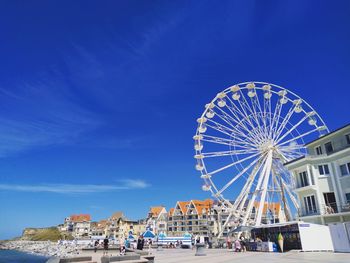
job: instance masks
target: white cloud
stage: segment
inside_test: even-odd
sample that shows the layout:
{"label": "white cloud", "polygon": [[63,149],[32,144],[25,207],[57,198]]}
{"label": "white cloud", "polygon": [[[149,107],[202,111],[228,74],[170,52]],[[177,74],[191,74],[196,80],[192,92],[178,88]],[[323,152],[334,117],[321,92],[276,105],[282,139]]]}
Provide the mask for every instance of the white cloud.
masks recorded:
{"label": "white cloud", "polygon": [[43,192],[63,194],[75,194],[90,193],[109,192],[127,190],[138,189],[142,189],[150,187],[151,185],[142,180],[128,179],[118,181],[116,185],[105,185],[87,184],[83,185],[65,184],[52,184],[30,185],[6,184],[0,184],[0,190],[12,191],[29,192]]}

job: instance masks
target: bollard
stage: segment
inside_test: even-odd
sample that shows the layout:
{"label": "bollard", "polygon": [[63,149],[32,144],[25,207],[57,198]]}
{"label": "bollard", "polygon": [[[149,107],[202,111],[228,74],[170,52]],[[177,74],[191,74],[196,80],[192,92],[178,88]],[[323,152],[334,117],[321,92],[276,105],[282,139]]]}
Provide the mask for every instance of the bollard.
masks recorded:
{"label": "bollard", "polygon": [[157,251],[162,251],[163,249],[163,245],[162,244],[158,244],[157,247]]}
{"label": "bollard", "polygon": [[196,252],[195,256],[206,256],[204,249],[205,248],[205,244],[203,243],[197,243],[196,246]]}

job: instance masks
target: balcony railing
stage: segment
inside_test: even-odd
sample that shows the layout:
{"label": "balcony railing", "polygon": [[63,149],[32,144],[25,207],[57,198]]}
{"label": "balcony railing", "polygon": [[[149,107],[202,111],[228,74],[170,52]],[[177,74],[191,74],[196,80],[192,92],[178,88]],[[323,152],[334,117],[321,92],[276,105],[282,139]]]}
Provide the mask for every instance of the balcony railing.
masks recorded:
{"label": "balcony railing", "polygon": [[346,212],[350,212],[350,203],[349,203],[338,205],[335,203],[332,203],[328,204],[324,204],[320,207],[322,208],[308,209],[304,208],[304,207],[298,210],[298,215],[301,217],[305,216],[322,215],[329,215],[341,213]]}

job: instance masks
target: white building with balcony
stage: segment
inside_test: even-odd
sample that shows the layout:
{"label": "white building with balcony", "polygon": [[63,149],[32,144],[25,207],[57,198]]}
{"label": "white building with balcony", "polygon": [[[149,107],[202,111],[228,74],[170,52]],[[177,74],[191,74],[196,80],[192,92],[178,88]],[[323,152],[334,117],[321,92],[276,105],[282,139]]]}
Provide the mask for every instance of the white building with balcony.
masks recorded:
{"label": "white building with balcony", "polygon": [[298,197],[299,205],[298,218],[307,222],[322,224],[326,224],[334,222],[341,222],[350,221],[350,125],[347,125],[305,145],[309,155],[291,161],[291,162],[284,164],[294,177],[295,181],[294,190]]}

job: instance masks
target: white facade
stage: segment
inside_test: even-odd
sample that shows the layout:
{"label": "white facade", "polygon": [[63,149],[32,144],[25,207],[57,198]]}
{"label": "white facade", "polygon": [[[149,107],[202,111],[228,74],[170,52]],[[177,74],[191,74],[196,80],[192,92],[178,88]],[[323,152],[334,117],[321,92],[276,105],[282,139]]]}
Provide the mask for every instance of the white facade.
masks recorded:
{"label": "white facade", "polygon": [[90,221],[83,221],[81,222],[75,222],[74,225],[73,232],[73,236],[78,239],[80,239],[86,237],[86,238],[90,236]]}
{"label": "white facade", "polygon": [[285,165],[292,174],[295,180],[294,190],[297,194],[299,203],[299,207],[298,216],[304,221],[322,224],[327,224],[333,222],[339,222],[350,221],[350,125],[347,125],[316,140],[306,145],[308,152],[307,156],[290,162]]}

